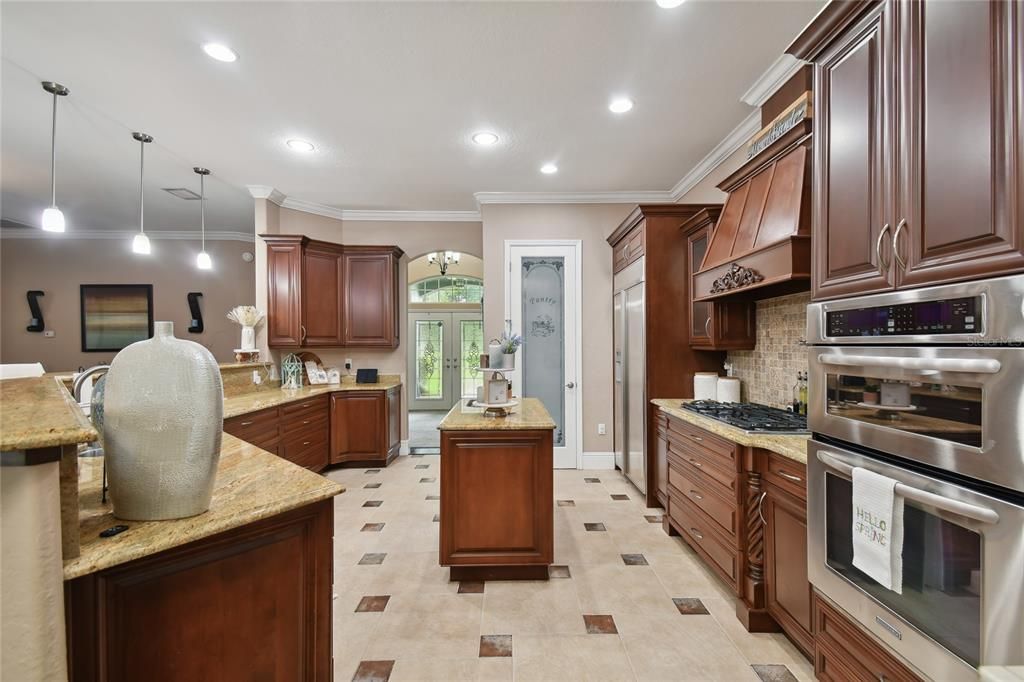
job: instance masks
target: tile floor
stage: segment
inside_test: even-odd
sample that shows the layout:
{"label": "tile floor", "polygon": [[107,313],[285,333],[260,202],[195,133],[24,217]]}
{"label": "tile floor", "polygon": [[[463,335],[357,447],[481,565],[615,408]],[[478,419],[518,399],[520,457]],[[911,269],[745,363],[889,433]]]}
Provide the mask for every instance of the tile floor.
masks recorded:
{"label": "tile floor", "polygon": [[662,532],[659,510],[646,509],[637,491],[616,471],[555,471],[555,564],[548,582],[448,582],[448,570],[437,565],[439,462],[438,456],[402,456],[386,469],[336,469],[327,475],[349,487],[335,502],[334,673],[337,681],[462,680],[736,680],[785,682],[813,679],[813,667],[782,634],[749,634],[734,616],[733,596],[681,541]]}

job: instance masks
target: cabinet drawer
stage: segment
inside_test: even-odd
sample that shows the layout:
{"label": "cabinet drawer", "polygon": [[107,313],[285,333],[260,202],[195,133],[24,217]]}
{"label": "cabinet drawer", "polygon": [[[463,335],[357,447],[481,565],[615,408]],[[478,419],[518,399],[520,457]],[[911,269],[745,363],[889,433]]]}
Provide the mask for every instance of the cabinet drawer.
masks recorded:
{"label": "cabinet drawer", "polygon": [[293,420],[300,421],[304,419],[308,419],[310,415],[318,416],[327,412],[328,400],[328,395],[322,395],[303,400],[297,401],[281,406],[281,417],[283,421],[289,421]]}
{"label": "cabinet drawer", "polygon": [[256,434],[252,434],[251,438],[243,439],[252,444],[277,455],[277,448],[280,440],[277,426],[275,423],[271,428],[264,432]]}
{"label": "cabinet drawer", "polygon": [[767,459],[767,468],[764,475],[766,481],[797,497],[802,501],[806,502],[807,497],[806,486],[806,466],[801,463],[778,454],[769,452]]}
{"label": "cabinet drawer", "polygon": [[247,442],[253,442],[253,438],[265,435],[269,431],[277,432],[278,424],[278,408],[275,407],[231,418],[224,421],[224,431]]}
{"label": "cabinet drawer", "polygon": [[318,429],[285,441],[281,448],[281,456],[287,460],[315,471],[319,471],[326,466],[328,458],[328,434],[326,430]]}
{"label": "cabinet drawer", "polygon": [[321,413],[300,415],[299,417],[281,421],[281,435],[282,439],[291,440],[297,438],[299,433],[305,432],[318,429],[328,429],[328,413],[325,411]]}
{"label": "cabinet drawer", "polygon": [[921,679],[902,664],[843,614],[815,593],[814,598],[815,642],[815,668],[819,679],[841,680],[891,680],[901,682],[916,682]]}
{"label": "cabinet drawer", "polygon": [[674,466],[683,472],[696,470],[706,475],[709,481],[718,485],[722,494],[728,496],[734,496],[736,491],[737,475],[735,471],[727,470],[721,467],[719,458],[708,455],[705,451],[687,446],[682,446],[670,438],[669,443],[669,461],[670,467]]}
{"label": "cabinet drawer", "polygon": [[720,574],[733,589],[737,588],[740,557],[739,551],[718,537],[712,527],[712,522],[684,498],[670,496],[669,505],[669,515],[686,542],[708,560],[710,567]]}
{"label": "cabinet drawer", "polygon": [[699,427],[690,424],[679,419],[669,418],[668,425],[670,435],[675,433],[681,442],[693,448],[705,451],[710,456],[717,456],[721,458],[719,465],[735,471],[737,467],[737,447],[735,443],[719,437]]}
{"label": "cabinet drawer", "polygon": [[668,473],[669,495],[675,497],[684,497],[717,524],[717,530],[726,535],[735,546],[738,530],[738,514],[737,505],[734,497],[731,501],[721,498],[704,480],[703,476],[694,472],[685,472],[677,468],[670,468]]}

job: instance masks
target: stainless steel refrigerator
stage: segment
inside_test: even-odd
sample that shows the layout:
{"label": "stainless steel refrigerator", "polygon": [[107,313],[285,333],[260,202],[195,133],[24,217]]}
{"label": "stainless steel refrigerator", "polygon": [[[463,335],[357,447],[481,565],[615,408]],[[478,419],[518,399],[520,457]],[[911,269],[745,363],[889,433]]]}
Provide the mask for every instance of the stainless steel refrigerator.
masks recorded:
{"label": "stainless steel refrigerator", "polygon": [[616,465],[642,493],[646,493],[646,462],[644,453],[646,438],[645,353],[644,258],[641,258],[613,276],[614,399],[614,441]]}

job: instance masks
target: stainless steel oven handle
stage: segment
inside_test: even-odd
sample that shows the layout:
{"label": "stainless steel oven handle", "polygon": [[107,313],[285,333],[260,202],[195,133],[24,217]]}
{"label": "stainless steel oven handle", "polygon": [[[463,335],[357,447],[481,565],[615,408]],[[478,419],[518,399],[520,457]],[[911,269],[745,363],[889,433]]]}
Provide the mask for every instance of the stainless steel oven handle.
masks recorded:
{"label": "stainless steel oven handle", "polygon": [[[894,492],[909,500],[913,500],[947,512],[983,523],[995,525],[999,520],[999,516],[994,510],[984,507],[948,498],[897,482]],[[820,449],[817,453],[817,459],[823,464],[846,476],[852,476],[854,466],[839,455]]]}
{"label": "stainless steel oven handle", "polygon": [[823,364],[845,366],[872,367],[892,368],[916,371],[974,373],[997,374],[1001,369],[1001,362],[995,359],[973,358],[947,358],[901,357],[859,355],[850,355],[834,353],[825,353],[817,357],[818,361]]}

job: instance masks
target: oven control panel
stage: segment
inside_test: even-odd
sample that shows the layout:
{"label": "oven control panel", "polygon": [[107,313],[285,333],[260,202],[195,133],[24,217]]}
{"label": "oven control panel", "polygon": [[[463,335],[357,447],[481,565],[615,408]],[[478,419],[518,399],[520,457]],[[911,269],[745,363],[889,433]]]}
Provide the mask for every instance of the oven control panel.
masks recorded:
{"label": "oven control panel", "polygon": [[980,296],[944,300],[922,301],[892,305],[833,311],[826,312],[826,328],[829,337],[890,336],[913,335],[972,334],[981,332],[980,312],[982,308]]}

